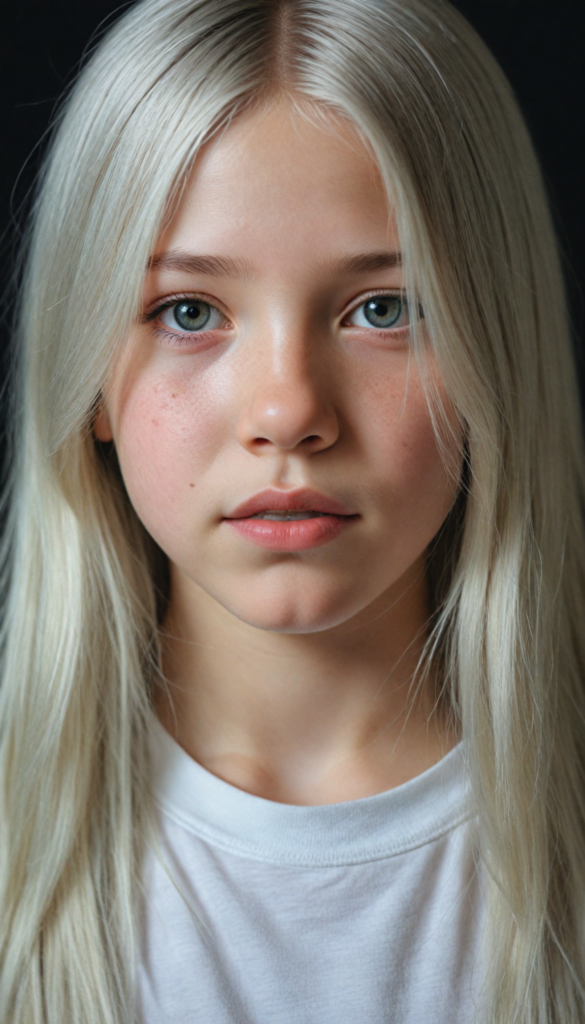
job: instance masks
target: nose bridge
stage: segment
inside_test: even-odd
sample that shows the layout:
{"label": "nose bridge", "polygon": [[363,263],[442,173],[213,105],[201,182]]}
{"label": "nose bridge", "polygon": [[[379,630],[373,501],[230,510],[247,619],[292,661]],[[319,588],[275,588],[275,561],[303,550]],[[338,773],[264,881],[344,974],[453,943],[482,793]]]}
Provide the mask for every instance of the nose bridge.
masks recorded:
{"label": "nose bridge", "polygon": [[257,450],[268,445],[290,451],[300,445],[323,449],[333,443],[339,434],[333,399],[325,370],[327,341],[315,329],[315,325],[297,309],[290,313],[268,316],[251,339],[245,381],[244,412],[240,423],[239,436],[242,443]]}
{"label": "nose bridge", "polygon": [[286,318],[282,316],[268,321],[264,332],[265,342],[261,347],[266,359],[266,375],[265,382],[268,388],[298,389],[300,393],[313,393],[319,383],[315,379],[316,368],[315,349],[320,345],[314,325],[309,324],[309,319],[296,310],[293,315]]}

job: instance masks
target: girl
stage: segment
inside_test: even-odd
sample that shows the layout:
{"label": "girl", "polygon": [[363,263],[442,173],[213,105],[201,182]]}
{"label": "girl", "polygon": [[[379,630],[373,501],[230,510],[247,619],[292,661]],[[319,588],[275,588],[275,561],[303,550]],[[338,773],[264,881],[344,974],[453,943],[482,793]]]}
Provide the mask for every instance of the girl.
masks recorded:
{"label": "girl", "polygon": [[96,50],[64,106],[38,193],[17,325],[18,397],[14,412],[17,450],[6,541],[1,744],[2,809],[0,1019],[11,1024],[225,1024],[399,1022],[579,1022],[584,1012],[585,833],[583,457],[562,287],[543,189],[526,131],[501,71],[461,16],[437,0],[144,0],[127,12]]}

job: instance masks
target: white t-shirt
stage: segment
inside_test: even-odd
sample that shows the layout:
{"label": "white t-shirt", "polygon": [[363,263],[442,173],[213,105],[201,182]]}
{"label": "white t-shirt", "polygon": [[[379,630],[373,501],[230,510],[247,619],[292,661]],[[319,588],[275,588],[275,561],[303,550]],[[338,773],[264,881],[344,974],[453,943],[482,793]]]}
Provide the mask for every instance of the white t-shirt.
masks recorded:
{"label": "white t-shirt", "polygon": [[483,889],[471,832],[461,744],[427,772],[394,789],[368,798],[321,806],[286,805],[253,796],[217,778],[190,758],[153,718],[153,743],[156,795],[161,814],[163,864],[152,850],[145,865],[147,904],[139,978],[140,1013],[144,1024],[427,1024],[471,1024],[483,978],[480,945],[483,916]]}

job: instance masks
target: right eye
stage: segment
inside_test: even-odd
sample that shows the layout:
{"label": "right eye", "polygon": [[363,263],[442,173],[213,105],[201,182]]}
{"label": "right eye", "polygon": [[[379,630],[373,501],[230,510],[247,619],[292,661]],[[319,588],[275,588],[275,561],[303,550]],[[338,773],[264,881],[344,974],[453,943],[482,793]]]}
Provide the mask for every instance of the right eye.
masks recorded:
{"label": "right eye", "polygon": [[164,325],[172,330],[188,333],[196,333],[205,329],[212,330],[222,326],[225,321],[223,314],[211,304],[199,299],[186,299],[175,303],[163,310],[160,316],[160,320]]}

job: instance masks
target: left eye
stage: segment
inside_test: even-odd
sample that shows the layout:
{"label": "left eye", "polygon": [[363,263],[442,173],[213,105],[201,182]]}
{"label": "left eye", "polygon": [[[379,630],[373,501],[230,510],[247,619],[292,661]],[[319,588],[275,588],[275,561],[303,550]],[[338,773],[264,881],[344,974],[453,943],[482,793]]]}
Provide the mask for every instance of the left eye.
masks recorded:
{"label": "left eye", "polygon": [[352,326],[369,327],[374,327],[382,329],[389,329],[408,324],[408,310],[406,300],[398,295],[382,295],[371,297],[357,307],[348,315],[347,320]]}
{"label": "left eye", "polygon": [[218,309],[205,301],[197,299],[186,299],[167,307],[160,315],[160,320],[166,326],[176,331],[191,332],[196,333],[205,329],[212,330],[221,326],[225,319]]}

